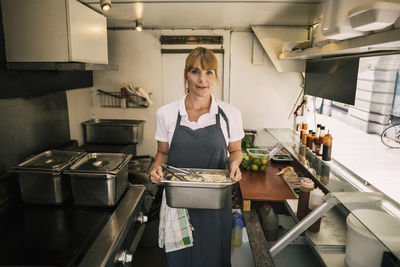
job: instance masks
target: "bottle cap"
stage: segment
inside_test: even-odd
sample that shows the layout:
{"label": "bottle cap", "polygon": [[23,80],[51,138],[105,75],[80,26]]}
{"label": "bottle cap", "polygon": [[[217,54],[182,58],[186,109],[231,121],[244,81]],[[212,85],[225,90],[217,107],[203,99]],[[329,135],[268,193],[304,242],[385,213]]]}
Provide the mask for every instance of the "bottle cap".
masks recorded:
{"label": "bottle cap", "polygon": [[321,124],[317,124],[317,128],[321,127]]}
{"label": "bottle cap", "polygon": [[304,178],[301,182],[301,187],[306,188],[310,188],[310,189],[314,188],[314,181],[313,183],[312,179],[308,178]]}
{"label": "bottle cap", "polygon": [[325,130],[325,126],[321,126],[320,128],[321,130]]}

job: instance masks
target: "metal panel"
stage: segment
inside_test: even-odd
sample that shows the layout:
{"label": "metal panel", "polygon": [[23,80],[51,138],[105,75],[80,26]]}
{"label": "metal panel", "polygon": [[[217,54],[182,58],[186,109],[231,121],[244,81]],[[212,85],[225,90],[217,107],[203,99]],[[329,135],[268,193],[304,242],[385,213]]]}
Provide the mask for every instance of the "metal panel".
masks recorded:
{"label": "metal panel", "polygon": [[33,154],[39,153],[51,147],[69,140],[69,125],[66,96],[65,92],[59,92],[35,98],[24,98],[0,99],[0,112],[1,116],[0,121],[2,128],[0,132],[0,177],[8,172],[11,166],[14,166],[28,157]]}

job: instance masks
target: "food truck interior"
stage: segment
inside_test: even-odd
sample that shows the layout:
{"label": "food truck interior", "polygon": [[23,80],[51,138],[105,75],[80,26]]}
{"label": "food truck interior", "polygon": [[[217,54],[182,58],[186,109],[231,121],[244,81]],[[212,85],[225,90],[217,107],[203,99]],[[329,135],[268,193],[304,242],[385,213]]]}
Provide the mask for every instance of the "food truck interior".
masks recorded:
{"label": "food truck interior", "polygon": [[212,94],[217,98],[236,107],[241,113],[245,136],[242,141],[242,180],[229,188],[226,184],[213,182],[206,185],[199,207],[217,190],[218,194],[232,194],[232,233],[231,266],[400,266],[400,148],[400,55],[400,0],[230,0],[195,1],[183,0],[142,1],[122,0],[0,0],[0,7],[0,196],[0,266],[167,266],[165,253],[158,243],[158,225],[162,192],[179,197],[179,188],[193,195],[181,205],[184,209],[206,183],[164,180],[161,184],[151,184],[150,175],[157,150],[156,132],[156,113],[159,107],[185,96],[183,71],[186,57],[192,49],[200,46],[212,49],[218,60],[218,80]]}

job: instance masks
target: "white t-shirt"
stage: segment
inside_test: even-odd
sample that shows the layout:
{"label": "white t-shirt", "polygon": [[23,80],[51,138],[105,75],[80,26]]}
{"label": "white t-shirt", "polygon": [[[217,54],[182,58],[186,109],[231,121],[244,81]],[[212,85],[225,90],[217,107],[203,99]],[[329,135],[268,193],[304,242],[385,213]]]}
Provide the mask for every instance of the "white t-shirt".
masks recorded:
{"label": "white t-shirt", "polygon": [[230,139],[228,136],[227,127],[225,119],[220,114],[220,125],[227,144],[230,142],[234,142],[242,139],[244,136],[241,113],[238,109],[231,105],[216,99],[212,94],[212,100],[209,112],[200,116],[197,122],[193,122],[189,121],[185,106],[185,96],[178,100],[163,106],[158,109],[156,115],[156,130],[155,139],[162,142],[168,142],[170,147],[176,125],[178,114],[180,111],[181,119],[181,125],[186,126],[194,130],[212,125],[216,123],[216,114],[218,114],[218,105],[224,112],[228,120],[230,129]]}

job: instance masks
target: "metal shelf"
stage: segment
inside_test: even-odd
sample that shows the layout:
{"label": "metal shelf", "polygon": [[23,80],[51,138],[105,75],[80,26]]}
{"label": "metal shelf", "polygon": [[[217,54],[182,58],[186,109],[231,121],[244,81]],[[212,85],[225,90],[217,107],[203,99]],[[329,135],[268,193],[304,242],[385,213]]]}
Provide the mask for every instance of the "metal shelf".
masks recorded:
{"label": "metal shelf", "polygon": [[[126,98],[123,100],[121,96],[121,92],[98,92],[97,95],[99,96],[100,100],[100,105],[101,107],[112,108],[148,108],[149,104],[145,98],[140,96],[131,94],[128,92],[126,92]],[[121,102],[124,101],[125,103]]]}
{"label": "metal shelf", "polygon": [[325,57],[336,57],[346,55],[351,55],[355,54],[361,57],[363,53],[374,54],[393,52],[400,53],[400,29],[394,29],[383,32],[371,34],[369,35],[327,44],[320,47],[315,47],[309,48],[299,51],[284,52],[279,55],[279,59],[319,59]]}

